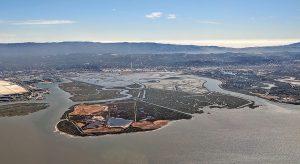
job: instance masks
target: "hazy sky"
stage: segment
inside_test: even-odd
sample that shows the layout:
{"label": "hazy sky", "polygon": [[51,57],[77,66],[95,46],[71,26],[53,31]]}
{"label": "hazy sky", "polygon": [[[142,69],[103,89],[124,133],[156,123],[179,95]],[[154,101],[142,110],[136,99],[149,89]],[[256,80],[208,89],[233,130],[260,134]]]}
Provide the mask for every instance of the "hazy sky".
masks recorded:
{"label": "hazy sky", "polygon": [[151,41],[172,43],[199,44],[211,44],[230,46],[244,46],[281,44],[300,41],[300,0],[0,0],[0,42],[23,42],[28,41],[37,42],[60,41]]}

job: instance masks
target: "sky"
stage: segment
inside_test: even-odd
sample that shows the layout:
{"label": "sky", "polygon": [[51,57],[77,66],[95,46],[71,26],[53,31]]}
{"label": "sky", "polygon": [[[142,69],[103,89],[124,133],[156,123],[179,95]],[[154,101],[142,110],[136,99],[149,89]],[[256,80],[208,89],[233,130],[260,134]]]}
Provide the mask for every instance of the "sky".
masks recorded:
{"label": "sky", "polygon": [[287,44],[300,41],[300,0],[0,0],[0,43],[28,42],[43,42],[76,41],[115,42],[154,42],[184,44],[207,45],[215,45],[233,47],[240,47],[274,45]]}

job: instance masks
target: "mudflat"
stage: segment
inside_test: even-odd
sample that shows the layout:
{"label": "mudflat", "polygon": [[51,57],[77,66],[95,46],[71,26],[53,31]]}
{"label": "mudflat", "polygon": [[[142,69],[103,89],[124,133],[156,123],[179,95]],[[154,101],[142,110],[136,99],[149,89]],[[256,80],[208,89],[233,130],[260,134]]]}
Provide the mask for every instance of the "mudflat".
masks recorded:
{"label": "mudflat", "polygon": [[0,105],[0,117],[20,116],[25,115],[45,109],[49,106],[48,105],[47,103],[15,103],[17,104]]}

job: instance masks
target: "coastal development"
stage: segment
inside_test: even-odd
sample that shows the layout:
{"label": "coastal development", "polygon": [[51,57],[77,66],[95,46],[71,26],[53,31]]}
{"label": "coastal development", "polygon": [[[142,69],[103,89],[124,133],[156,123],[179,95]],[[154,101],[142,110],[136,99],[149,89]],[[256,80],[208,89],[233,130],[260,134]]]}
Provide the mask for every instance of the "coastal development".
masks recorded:
{"label": "coastal development", "polygon": [[284,69],[277,65],[272,64],[268,65],[258,66],[247,66],[233,67],[229,67],[225,69],[215,68],[194,70],[189,72],[196,75],[204,76],[221,80],[223,82],[221,86],[225,89],[246,94],[251,95],[257,96],[268,100],[277,102],[284,103],[299,105],[300,103],[300,94],[299,71],[300,68],[298,64],[289,64],[289,73],[284,72],[283,73]]}
{"label": "coastal development", "polygon": [[0,80],[0,117],[4,117],[19,116],[25,115],[39,111],[47,108],[48,106],[49,105],[45,102],[37,102],[44,99],[43,95],[45,94],[49,94],[49,91],[47,90],[35,87],[33,85],[38,83],[33,83],[25,85],[25,84],[22,86],[10,81],[4,80]]}
{"label": "coastal development", "polygon": [[28,92],[26,89],[16,84],[6,81],[0,80],[0,95],[9,95],[22,94]]}

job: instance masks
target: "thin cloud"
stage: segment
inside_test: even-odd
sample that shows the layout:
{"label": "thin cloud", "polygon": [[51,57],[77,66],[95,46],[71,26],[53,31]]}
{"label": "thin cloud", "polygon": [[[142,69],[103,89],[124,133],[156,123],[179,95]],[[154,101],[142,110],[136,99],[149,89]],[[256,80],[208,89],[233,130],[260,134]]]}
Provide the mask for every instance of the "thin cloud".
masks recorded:
{"label": "thin cloud", "polygon": [[156,19],[162,17],[163,13],[161,12],[153,12],[144,16],[147,18],[152,19]]}
{"label": "thin cloud", "polygon": [[201,24],[205,24],[218,25],[222,23],[215,21],[214,21],[196,21]]}
{"label": "thin cloud", "polygon": [[176,19],[177,18],[175,14],[169,14],[167,17],[167,19]]}
{"label": "thin cloud", "polygon": [[1,33],[0,34],[0,42],[3,43],[11,42],[15,42],[16,38],[16,35],[15,34]]}
{"label": "thin cloud", "polygon": [[3,37],[8,37],[6,38],[11,37],[15,37],[15,35],[13,34],[0,33],[0,37],[2,38]]}
{"label": "thin cloud", "polygon": [[68,24],[72,24],[77,22],[70,20],[25,20],[23,21],[10,21],[7,23],[14,25],[53,25]]}

